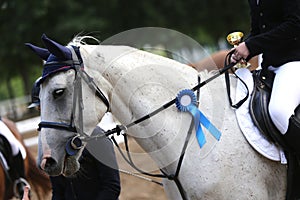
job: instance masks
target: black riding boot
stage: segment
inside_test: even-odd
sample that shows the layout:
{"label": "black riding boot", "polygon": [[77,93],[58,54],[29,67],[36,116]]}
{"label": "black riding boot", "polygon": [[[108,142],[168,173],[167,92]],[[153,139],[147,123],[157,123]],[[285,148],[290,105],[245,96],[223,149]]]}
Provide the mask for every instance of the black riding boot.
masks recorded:
{"label": "black riding boot", "polygon": [[283,137],[287,144],[293,152],[300,155],[300,120],[293,115],[292,115],[290,119],[289,120],[289,126],[287,131],[283,136]]}
{"label": "black riding boot", "polygon": [[289,122],[289,126],[287,131],[283,136],[286,142],[289,147],[289,149],[286,153],[288,160],[288,170],[287,185],[288,183],[287,190],[287,194],[286,199],[289,200],[296,200],[300,199],[300,189],[299,191],[300,185],[300,136],[300,123],[298,119],[294,115],[290,118]]}

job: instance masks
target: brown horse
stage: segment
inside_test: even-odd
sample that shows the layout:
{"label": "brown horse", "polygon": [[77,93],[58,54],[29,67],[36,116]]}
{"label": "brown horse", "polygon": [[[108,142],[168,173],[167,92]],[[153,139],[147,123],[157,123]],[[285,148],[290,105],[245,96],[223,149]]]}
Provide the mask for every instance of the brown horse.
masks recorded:
{"label": "brown horse", "polygon": [[[27,156],[25,160],[24,161],[25,177],[29,183],[36,196],[37,199],[41,199],[46,196],[46,194],[50,192],[51,188],[49,177],[37,167],[36,162],[33,156],[26,146],[25,145],[23,139],[16,126],[14,122],[6,118],[1,117],[1,119],[4,123],[10,130],[16,138],[22,144],[26,151]],[[14,196],[13,191],[13,184],[7,184],[6,179],[6,174],[2,165],[0,165],[0,200],[4,200],[12,198]],[[7,195],[5,198],[5,194]]]}

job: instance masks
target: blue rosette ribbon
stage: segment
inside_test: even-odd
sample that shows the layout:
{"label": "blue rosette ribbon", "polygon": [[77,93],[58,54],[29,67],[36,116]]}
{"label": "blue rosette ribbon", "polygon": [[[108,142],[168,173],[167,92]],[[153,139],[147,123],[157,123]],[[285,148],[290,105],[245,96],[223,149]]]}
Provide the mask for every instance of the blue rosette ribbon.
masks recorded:
{"label": "blue rosette ribbon", "polygon": [[201,125],[202,124],[213,136],[215,138],[219,141],[221,136],[221,132],[212,124],[198,108],[197,105],[197,100],[195,95],[193,91],[188,89],[184,89],[178,93],[175,103],[179,111],[185,112],[189,112],[193,117],[194,122],[195,126],[197,140],[200,147],[201,148],[203,147],[206,142],[206,139],[203,131]]}

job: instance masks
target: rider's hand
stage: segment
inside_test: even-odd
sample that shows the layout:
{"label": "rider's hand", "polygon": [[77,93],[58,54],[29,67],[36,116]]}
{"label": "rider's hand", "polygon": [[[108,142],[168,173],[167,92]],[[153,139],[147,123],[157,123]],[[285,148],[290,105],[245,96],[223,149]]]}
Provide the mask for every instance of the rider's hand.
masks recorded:
{"label": "rider's hand", "polygon": [[25,186],[24,188],[24,192],[22,200],[30,200],[29,193],[30,187],[29,186]]}
{"label": "rider's hand", "polygon": [[231,57],[231,62],[236,63],[243,59],[246,59],[249,55],[250,54],[249,50],[246,45],[245,42],[243,42],[238,45],[238,46],[234,48],[234,52],[232,56]]}

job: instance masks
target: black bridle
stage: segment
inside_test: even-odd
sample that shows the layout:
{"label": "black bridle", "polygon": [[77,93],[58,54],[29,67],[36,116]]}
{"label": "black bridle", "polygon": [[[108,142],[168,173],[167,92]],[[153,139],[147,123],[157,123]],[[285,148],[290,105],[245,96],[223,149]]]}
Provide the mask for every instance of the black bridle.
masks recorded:
{"label": "black bridle", "polygon": [[[59,64],[63,66],[71,66],[67,69],[74,69],[75,73],[73,101],[73,107],[69,122],[70,123],[59,122],[45,121],[41,121],[38,126],[38,131],[41,131],[42,128],[49,128],[67,131],[77,133],[79,137],[83,139],[90,137],[83,131],[83,117],[82,112],[83,106],[82,101],[83,103],[82,96],[82,79],[89,87],[89,88],[95,91],[95,95],[106,105],[107,109],[106,111],[110,111],[110,104],[108,100],[104,94],[94,81],[92,77],[88,75],[84,69],[83,62],[79,51],[79,47],[72,46],[68,47],[72,53],[72,60],[64,61],[56,61],[45,64],[48,66],[55,65]],[[75,120],[74,115],[77,104],[79,109],[78,116],[78,124],[75,124]],[[71,144],[72,146],[75,144]]]}

